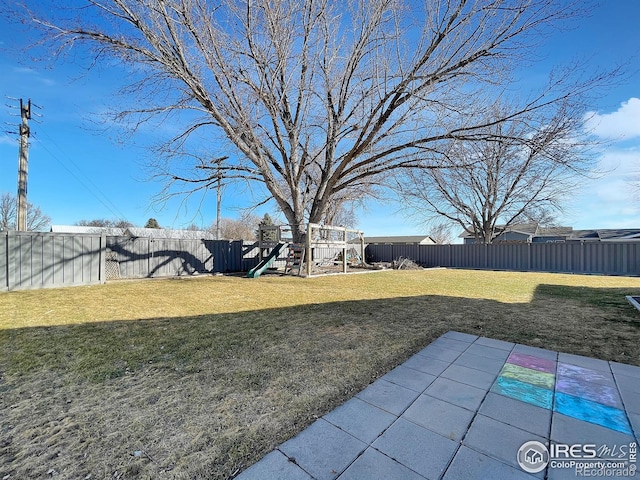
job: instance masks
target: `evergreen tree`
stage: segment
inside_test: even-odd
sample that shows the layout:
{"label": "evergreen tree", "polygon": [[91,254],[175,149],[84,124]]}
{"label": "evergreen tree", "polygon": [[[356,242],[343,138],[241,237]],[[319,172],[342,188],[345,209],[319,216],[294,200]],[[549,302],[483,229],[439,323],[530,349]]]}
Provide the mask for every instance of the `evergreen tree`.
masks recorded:
{"label": "evergreen tree", "polygon": [[159,229],[161,228],[159,224],[155,218],[149,218],[149,219],[145,225],[144,228],[150,228]]}
{"label": "evergreen tree", "polygon": [[271,217],[268,213],[265,213],[262,219],[261,224],[262,225],[271,226],[275,225]]}

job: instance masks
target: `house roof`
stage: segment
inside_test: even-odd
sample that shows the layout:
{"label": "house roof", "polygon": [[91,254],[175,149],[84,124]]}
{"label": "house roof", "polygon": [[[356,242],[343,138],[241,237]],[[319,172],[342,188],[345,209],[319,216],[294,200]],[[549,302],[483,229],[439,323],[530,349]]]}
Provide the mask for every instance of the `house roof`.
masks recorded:
{"label": "house roof", "polygon": [[640,229],[609,229],[605,230],[597,230],[599,236],[601,241],[616,240],[620,241],[623,240],[633,240],[640,239]]}
{"label": "house roof", "polygon": [[536,236],[540,237],[547,236],[562,236],[566,237],[571,235],[573,231],[573,227],[565,227],[559,226],[557,227],[539,227],[537,233],[536,231]]}
{"label": "house roof", "polygon": [[126,236],[148,238],[188,239],[207,239],[211,240],[215,239],[215,235],[209,231],[195,230],[183,230],[161,229],[130,227],[126,228],[66,225],[51,225],[51,232],[58,233],[85,234],[104,234],[107,236]]}
{"label": "house roof", "polygon": [[[532,236],[533,237],[565,237],[566,241],[601,241],[605,242],[626,241],[640,241],[640,228],[634,229],[593,229],[575,230],[571,227],[538,227],[534,230],[535,224],[519,224],[506,227],[503,226],[497,227],[498,231],[495,236],[496,237],[505,232],[514,232]],[[474,235],[464,231],[459,238],[474,238]]]}
{"label": "house roof", "polygon": [[[430,236],[426,235],[415,235],[413,236],[365,236],[364,239],[365,243],[370,244],[426,244],[436,243]],[[360,243],[357,239],[350,243]]]}
{"label": "house roof", "polygon": [[208,231],[196,230],[184,230],[162,229],[130,227],[125,230],[124,234],[133,237],[152,238],[175,239],[207,239],[211,240],[215,239],[214,234]]}
{"label": "house roof", "polygon": [[[496,225],[496,232],[495,236],[499,235],[506,232],[512,232],[521,233],[526,235],[530,235],[535,233],[537,226],[536,224],[515,224],[504,227],[504,225]],[[459,238],[475,238],[474,234],[469,232],[474,230],[470,225],[468,228],[469,231],[465,230],[459,236]]]}
{"label": "house roof", "polygon": [[568,240],[590,240],[599,241],[600,238],[596,230],[574,230]]}
{"label": "house roof", "polygon": [[633,241],[640,240],[640,229],[596,229],[592,230],[575,230],[567,240],[574,241],[602,241],[606,242],[617,241]]}
{"label": "house roof", "polygon": [[538,224],[532,223],[527,224],[515,224],[507,226],[499,226],[496,228],[500,230],[499,236],[500,233],[514,232],[523,234],[528,235],[535,235],[538,229]]}
{"label": "house roof", "polygon": [[107,236],[123,236],[126,229],[117,227],[80,226],[75,225],[51,225],[51,232],[56,233],[86,234],[104,234]]}
{"label": "house roof", "polygon": [[[541,227],[537,224],[533,223],[528,223],[524,224],[514,224],[507,226],[502,225],[496,226],[496,232],[495,237],[505,233],[519,233],[524,235],[540,237],[553,236],[569,236],[573,231],[572,227],[557,226],[547,227]],[[464,231],[459,236],[459,238],[475,238],[474,234]],[[470,231],[473,228],[468,227]]]}

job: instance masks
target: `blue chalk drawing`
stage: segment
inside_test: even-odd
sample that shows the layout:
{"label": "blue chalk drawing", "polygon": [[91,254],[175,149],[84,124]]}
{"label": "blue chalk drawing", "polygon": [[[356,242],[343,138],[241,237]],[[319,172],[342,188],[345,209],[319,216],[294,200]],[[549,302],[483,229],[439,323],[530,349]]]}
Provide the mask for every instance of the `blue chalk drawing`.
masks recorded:
{"label": "blue chalk drawing", "polygon": [[525,382],[516,379],[499,376],[492,389],[493,392],[519,400],[537,406],[548,409],[552,409],[553,391]]}
{"label": "blue chalk drawing", "polygon": [[595,424],[630,435],[634,435],[633,434],[625,413],[621,410],[610,406],[561,392],[555,392],[554,411],[584,421]]}
{"label": "blue chalk drawing", "polygon": [[[550,409],[558,413],[583,421],[602,426],[623,433],[633,435],[629,421],[623,409],[617,408],[622,406],[618,391],[613,382],[605,373],[593,371],[582,367],[561,363],[557,364],[557,375],[553,375],[547,368],[545,373],[527,368],[520,365],[519,357],[513,357],[514,363],[507,360],[491,390],[496,393],[543,408]],[[534,359],[527,358],[527,365],[538,366]]]}

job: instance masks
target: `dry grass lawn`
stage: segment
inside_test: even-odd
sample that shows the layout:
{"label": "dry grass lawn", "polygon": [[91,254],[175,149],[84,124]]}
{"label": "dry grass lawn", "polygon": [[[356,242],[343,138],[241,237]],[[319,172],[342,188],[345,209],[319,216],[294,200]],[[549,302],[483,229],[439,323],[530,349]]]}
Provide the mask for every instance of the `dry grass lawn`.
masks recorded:
{"label": "dry grass lawn", "polygon": [[374,273],[306,279],[272,276],[251,279],[229,276],[174,280],[123,281],[100,286],[0,293],[0,478],[19,479],[51,477],[69,479],[137,478],[144,479],[228,479],[448,330],[455,330],[573,353],[640,365],[640,313],[628,305],[623,295],[640,294],[640,278],[443,270]]}

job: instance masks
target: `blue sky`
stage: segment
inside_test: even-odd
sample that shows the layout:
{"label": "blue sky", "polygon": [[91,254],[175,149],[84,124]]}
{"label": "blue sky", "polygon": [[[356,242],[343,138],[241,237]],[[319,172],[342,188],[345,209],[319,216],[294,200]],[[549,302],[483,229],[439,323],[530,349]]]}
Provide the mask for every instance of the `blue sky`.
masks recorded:
{"label": "blue sky", "polygon": [[[0,191],[15,194],[17,188],[18,136],[4,131],[16,130],[20,119],[17,98],[30,99],[39,107],[32,111],[42,116],[33,118],[29,165],[29,200],[50,216],[54,224],[73,224],[82,219],[122,218],[141,226],[152,216],[164,227],[181,228],[193,223],[206,228],[215,220],[215,192],[189,202],[171,201],[163,207],[152,205],[152,198],[161,188],[160,184],[149,181],[144,166],[149,157],[147,147],[152,133],[143,130],[139,136],[119,144],[115,131],[103,131],[94,119],[111,104],[123,73],[116,68],[105,68],[87,72],[86,62],[73,56],[55,64],[29,61],[29,55],[17,51],[14,46],[29,43],[18,26],[0,23],[0,93],[3,98],[0,114],[3,129],[0,135]],[[592,106],[592,117],[589,125],[600,138],[608,143],[600,155],[600,170],[606,172],[596,179],[587,181],[567,204],[561,223],[576,228],[640,228],[640,198],[634,199],[629,181],[640,174],[640,47],[640,2],[636,0],[607,1],[592,11],[590,17],[573,22],[570,30],[550,34],[541,45],[540,55],[545,59],[524,73],[533,85],[537,78],[544,79],[552,67],[576,60],[588,60],[593,68],[608,68],[623,62],[627,73],[623,81],[607,90]],[[405,217],[397,204],[372,203],[359,216],[359,228],[369,235],[398,235],[426,233],[424,227]],[[223,217],[238,217],[240,207],[247,206],[247,194],[228,189],[223,198]],[[256,213],[275,213],[275,206],[260,208]]]}

